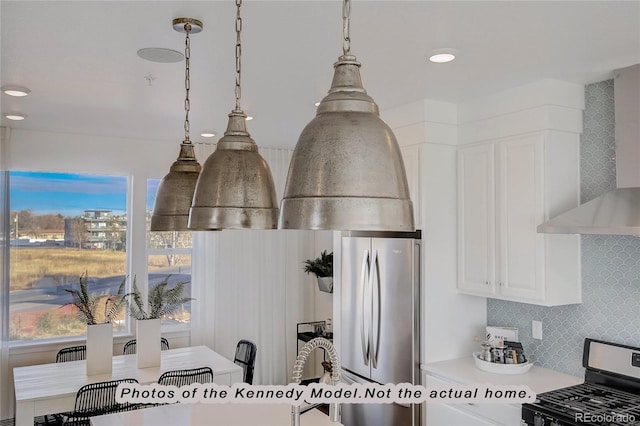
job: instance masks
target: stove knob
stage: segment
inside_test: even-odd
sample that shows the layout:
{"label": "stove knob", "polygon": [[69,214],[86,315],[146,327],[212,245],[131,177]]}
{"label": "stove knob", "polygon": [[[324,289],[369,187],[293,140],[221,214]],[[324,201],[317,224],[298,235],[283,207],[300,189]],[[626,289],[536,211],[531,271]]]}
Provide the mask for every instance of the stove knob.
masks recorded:
{"label": "stove knob", "polygon": [[559,422],[555,420],[552,420],[549,426],[561,426]]}
{"label": "stove knob", "polygon": [[545,426],[545,418],[541,416],[543,415],[537,414],[535,414],[534,419],[534,426]]}

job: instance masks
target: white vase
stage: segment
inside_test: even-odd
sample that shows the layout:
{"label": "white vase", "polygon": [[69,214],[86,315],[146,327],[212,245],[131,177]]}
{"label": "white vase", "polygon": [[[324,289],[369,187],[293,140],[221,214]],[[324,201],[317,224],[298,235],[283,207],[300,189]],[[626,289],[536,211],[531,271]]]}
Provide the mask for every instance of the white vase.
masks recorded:
{"label": "white vase", "polygon": [[331,293],[333,292],[333,277],[317,277],[317,281],[319,290],[324,292]]}
{"label": "white vase", "polygon": [[108,374],[112,373],[113,341],[113,325],[110,323],[104,323],[102,324],[93,324],[87,326],[86,353],[86,359],[87,375]]}
{"label": "white vase", "polygon": [[149,319],[147,320],[140,320],[136,321],[137,337],[136,349],[137,365],[138,368],[146,368],[160,366],[161,358],[161,319]]}

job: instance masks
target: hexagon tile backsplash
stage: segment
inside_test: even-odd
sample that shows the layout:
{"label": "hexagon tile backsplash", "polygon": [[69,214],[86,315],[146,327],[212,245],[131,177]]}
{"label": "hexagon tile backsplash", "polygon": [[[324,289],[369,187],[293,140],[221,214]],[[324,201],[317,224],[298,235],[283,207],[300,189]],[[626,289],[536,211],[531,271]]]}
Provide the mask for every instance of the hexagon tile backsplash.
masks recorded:
{"label": "hexagon tile backsplash", "polygon": [[[582,254],[583,304],[548,307],[488,299],[487,320],[489,325],[517,327],[526,354],[538,365],[578,376],[584,376],[582,364],[582,347],[584,338],[588,337],[636,346],[640,346],[640,238],[628,236],[584,235],[582,239]],[[613,79],[585,86],[584,130],[581,138],[581,198],[583,203],[615,187]],[[532,340],[531,320],[541,321],[543,326],[543,340]]]}

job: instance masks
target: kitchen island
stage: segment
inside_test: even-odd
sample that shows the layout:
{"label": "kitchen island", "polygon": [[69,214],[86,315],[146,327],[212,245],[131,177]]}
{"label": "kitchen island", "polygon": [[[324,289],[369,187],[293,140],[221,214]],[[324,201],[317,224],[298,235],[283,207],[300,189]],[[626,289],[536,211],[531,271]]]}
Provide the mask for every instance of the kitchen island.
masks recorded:
{"label": "kitchen island", "polygon": [[[209,404],[196,403],[192,404],[171,404],[131,411],[104,415],[91,418],[91,426],[111,426],[115,425],[130,426],[174,426],[179,425],[206,426],[285,426],[291,424],[291,406],[287,404],[224,403],[220,404]],[[329,421],[329,417],[317,409],[312,409],[301,416],[301,426],[341,426],[341,423],[333,423]]]}

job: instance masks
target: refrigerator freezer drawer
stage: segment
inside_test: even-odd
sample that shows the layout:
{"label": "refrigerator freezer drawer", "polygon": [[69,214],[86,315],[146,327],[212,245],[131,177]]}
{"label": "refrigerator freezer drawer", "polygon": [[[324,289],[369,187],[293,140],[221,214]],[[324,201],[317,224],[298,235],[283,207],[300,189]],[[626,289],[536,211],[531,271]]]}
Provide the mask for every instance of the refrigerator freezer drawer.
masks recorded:
{"label": "refrigerator freezer drawer", "polygon": [[[420,424],[416,419],[414,423],[414,416],[418,416],[418,411],[414,406],[407,407],[392,403],[384,404],[341,404],[341,423],[345,426],[411,426]],[[343,382],[348,384],[357,383],[365,384],[366,382],[343,370],[342,374]]]}

